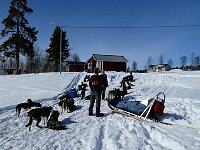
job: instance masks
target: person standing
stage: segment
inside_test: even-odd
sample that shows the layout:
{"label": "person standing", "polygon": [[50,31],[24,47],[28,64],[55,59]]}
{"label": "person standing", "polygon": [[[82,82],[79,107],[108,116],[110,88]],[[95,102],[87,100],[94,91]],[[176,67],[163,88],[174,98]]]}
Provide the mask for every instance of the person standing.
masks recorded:
{"label": "person standing", "polygon": [[100,75],[99,74],[99,68],[95,68],[94,71],[95,74],[90,77],[89,82],[89,86],[91,90],[90,99],[89,112],[89,116],[92,116],[93,114],[93,109],[95,101],[96,99],[96,117],[101,117],[105,115],[102,113],[100,113],[101,97],[101,93],[102,89],[101,89],[103,85],[101,79]]}
{"label": "person standing", "polygon": [[107,75],[106,75],[104,70],[102,70],[102,74],[101,75],[100,74],[103,85],[102,90],[102,100],[105,99],[105,92],[108,85]]}

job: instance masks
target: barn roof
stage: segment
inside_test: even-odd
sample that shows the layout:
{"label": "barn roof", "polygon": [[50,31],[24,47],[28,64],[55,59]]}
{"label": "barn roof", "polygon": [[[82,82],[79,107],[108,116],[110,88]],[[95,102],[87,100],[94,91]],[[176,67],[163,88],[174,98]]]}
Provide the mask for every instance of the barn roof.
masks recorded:
{"label": "barn roof", "polygon": [[92,54],[92,55],[94,58],[95,59],[98,61],[102,61],[115,62],[128,62],[126,58],[124,56],[112,55],[106,55],[96,54]]}
{"label": "barn roof", "polygon": [[82,64],[83,65],[86,63],[84,62],[80,62],[70,61],[66,61],[66,64],[74,64],[78,65],[76,64],[81,65]]}

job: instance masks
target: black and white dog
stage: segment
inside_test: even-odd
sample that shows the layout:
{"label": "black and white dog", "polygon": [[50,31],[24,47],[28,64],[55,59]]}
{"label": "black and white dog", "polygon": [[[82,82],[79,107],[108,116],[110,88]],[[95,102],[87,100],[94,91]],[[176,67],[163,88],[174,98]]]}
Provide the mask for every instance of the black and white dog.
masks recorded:
{"label": "black and white dog", "polygon": [[107,99],[109,100],[114,99],[116,94],[116,90],[114,88],[112,91],[111,89],[108,93],[108,95]]}
{"label": "black and white dog", "polygon": [[31,126],[33,122],[33,120],[36,120],[37,121],[36,126],[38,127],[42,127],[40,126],[39,125],[39,124],[41,121],[42,116],[44,119],[44,125],[45,123],[45,119],[47,123],[47,121],[49,117],[51,112],[52,112],[52,107],[43,107],[39,108],[33,109],[28,112],[29,120],[28,124],[25,126],[28,127],[29,125],[29,131],[31,130]]}
{"label": "black and white dog", "polygon": [[74,104],[74,99],[72,98],[70,98],[66,95],[64,95],[59,98],[60,100],[58,104],[60,107],[61,105],[62,111],[63,113],[65,109],[66,110],[67,108],[67,112],[71,112],[75,110],[76,108],[76,106]]}
{"label": "black and white dog", "polygon": [[84,82],[85,82],[89,81],[90,75],[86,75],[84,78]]}
{"label": "black and white dog", "polygon": [[108,100],[114,99],[114,98],[119,100],[123,100],[124,96],[127,94],[127,90],[122,91],[124,90],[121,91],[120,89],[113,89],[114,90],[110,90],[108,93]]}

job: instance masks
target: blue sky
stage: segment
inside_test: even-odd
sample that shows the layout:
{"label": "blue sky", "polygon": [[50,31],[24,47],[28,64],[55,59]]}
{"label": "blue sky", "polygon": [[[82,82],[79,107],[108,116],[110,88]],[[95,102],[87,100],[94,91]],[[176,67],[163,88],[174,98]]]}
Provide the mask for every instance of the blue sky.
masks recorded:
{"label": "blue sky", "polygon": [[[175,66],[180,66],[180,56],[188,56],[188,65],[190,62],[190,56],[193,51],[196,55],[200,55],[200,27],[180,28],[146,28],[140,29],[136,28],[98,29],[67,28],[67,26],[73,26],[112,27],[157,26],[185,25],[192,24],[200,24],[200,0],[56,0],[39,0],[28,1],[28,6],[33,9],[33,13],[27,17],[31,26],[35,26],[38,31],[38,41],[35,43],[43,50],[48,49],[51,35],[56,27],[49,22],[53,22],[59,25],[66,26],[64,30],[66,31],[72,53],[77,53],[82,61],[86,61],[93,53],[113,55],[124,55],[128,61],[128,65],[131,66],[132,62],[137,61],[139,69],[144,69],[148,57],[152,56],[154,64],[159,63],[159,58],[162,52],[165,64],[169,59],[173,60]],[[7,16],[10,3],[8,0],[0,0],[0,22]],[[3,25],[0,23],[0,29],[3,29]],[[4,38],[0,40],[0,44],[5,40]]]}

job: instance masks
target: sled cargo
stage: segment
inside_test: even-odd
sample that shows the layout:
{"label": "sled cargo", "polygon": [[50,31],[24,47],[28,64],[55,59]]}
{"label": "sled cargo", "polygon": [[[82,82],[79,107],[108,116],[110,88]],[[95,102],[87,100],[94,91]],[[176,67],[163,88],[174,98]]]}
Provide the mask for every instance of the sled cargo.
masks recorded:
{"label": "sled cargo", "polygon": [[72,90],[68,90],[66,93],[66,95],[70,98],[74,98],[78,97],[78,95],[76,89],[70,89]]}
{"label": "sled cargo", "polygon": [[78,95],[76,89],[71,89],[67,91],[62,93],[58,96],[58,99],[65,99],[68,98],[66,99],[70,98],[74,98],[78,97]]}

